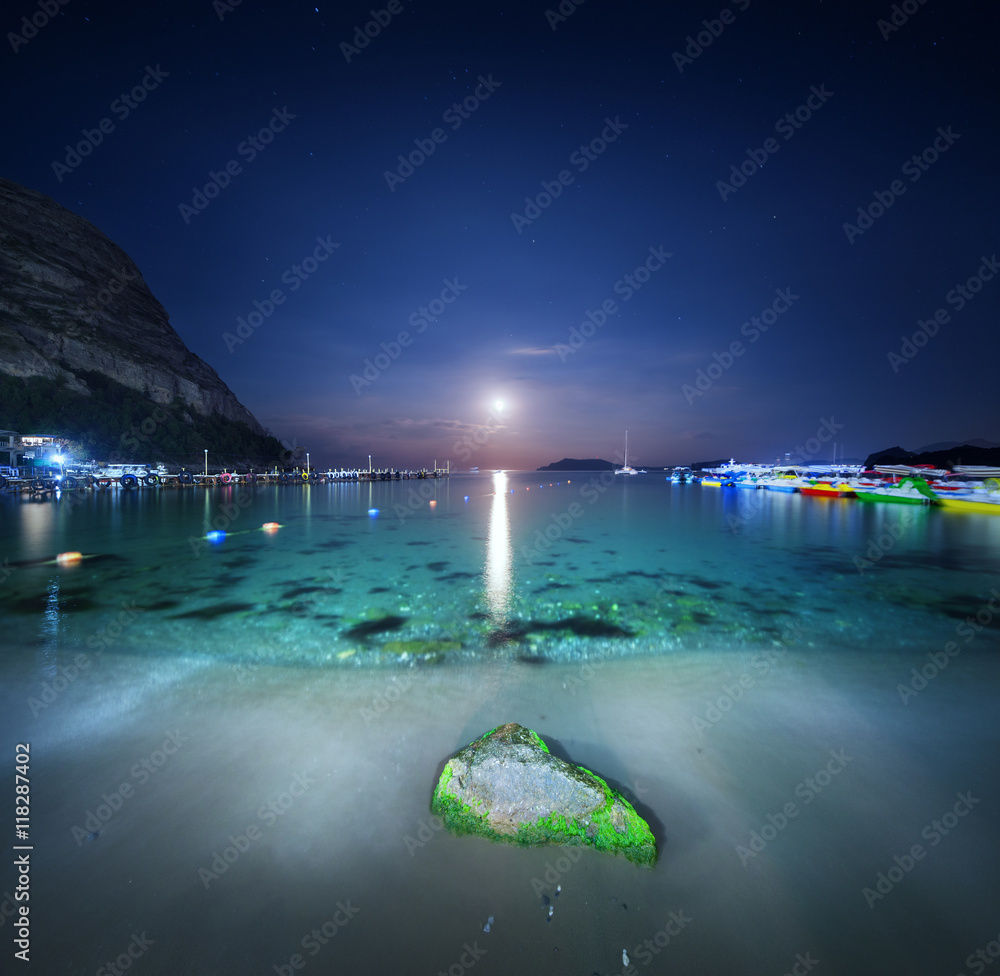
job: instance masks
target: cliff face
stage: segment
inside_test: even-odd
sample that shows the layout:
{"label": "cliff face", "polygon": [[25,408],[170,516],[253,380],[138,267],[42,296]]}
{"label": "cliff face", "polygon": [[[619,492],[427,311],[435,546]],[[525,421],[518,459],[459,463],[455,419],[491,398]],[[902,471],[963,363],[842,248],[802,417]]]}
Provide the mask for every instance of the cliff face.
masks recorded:
{"label": "cliff face", "polygon": [[90,396],[91,390],[81,372],[98,372],[144,395],[153,403],[183,405],[199,415],[243,422],[257,435],[266,431],[206,362],[190,352],[170,325],[165,308],[153,296],[132,260],[97,228],[45,196],[0,177],[0,373],[18,377],[42,377],[64,382],[71,391]]}

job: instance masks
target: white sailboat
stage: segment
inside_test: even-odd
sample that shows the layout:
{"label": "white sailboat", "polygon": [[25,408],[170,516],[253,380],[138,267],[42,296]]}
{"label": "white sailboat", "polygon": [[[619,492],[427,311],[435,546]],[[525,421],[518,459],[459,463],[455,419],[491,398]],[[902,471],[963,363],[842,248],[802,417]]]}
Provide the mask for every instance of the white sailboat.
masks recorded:
{"label": "white sailboat", "polygon": [[623,467],[615,470],[614,475],[635,475],[641,473],[628,465],[628,432],[626,429],[625,437],[624,460]]}

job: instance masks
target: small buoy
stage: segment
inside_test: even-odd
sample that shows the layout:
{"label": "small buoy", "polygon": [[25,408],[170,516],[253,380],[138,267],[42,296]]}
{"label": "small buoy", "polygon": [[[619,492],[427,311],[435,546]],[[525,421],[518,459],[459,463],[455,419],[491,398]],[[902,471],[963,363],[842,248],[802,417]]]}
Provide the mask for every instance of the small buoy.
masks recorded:
{"label": "small buoy", "polygon": [[83,559],[83,554],[78,551],[59,553],[56,558],[56,563],[59,565],[67,565],[75,563]]}
{"label": "small buoy", "polygon": [[623,949],[622,954],[622,959],[624,967],[628,967],[630,963],[629,957],[626,949]]}
{"label": "small buoy", "polygon": [[556,886],[555,894],[558,898],[558,896],[561,892],[562,891],[561,884]]}
{"label": "small buoy", "polygon": [[371,517],[377,517],[380,513],[379,508],[370,508],[367,513]]}
{"label": "small buoy", "polygon": [[205,539],[213,543],[220,543],[226,538],[226,532],[222,530],[215,530],[206,534]]}
{"label": "small buoy", "polygon": [[488,919],[485,925],[484,924],[483,931],[488,934],[491,930],[491,927],[494,921],[494,917],[491,915]]}
{"label": "small buoy", "polygon": [[433,508],[434,507],[435,507],[437,503],[436,500],[432,500],[429,502],[429,506]]}
{"label": "small buoy", "polygon": [[262,525],[262,530],[268,532],[272,532],[276,531],[281,527],[279,523],[275,522],[267,522]]}
{"label": "small buoy", "polygon": [[548,911],[548,920],[550,921],[554,913],[554,907],[550,905]]}
{"label": "small buoy", "polygon": [[469,501],[469,497],[471,497],[467,495],[465,496],[464,497],[464,501],[467,502]]}

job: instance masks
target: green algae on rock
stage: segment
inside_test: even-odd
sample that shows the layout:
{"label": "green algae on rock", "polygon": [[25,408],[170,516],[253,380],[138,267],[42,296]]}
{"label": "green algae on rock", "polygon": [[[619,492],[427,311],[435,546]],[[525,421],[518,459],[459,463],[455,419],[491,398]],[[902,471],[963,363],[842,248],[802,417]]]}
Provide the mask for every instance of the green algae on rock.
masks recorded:
{"label": "green algae on rock", "polygon": [[551,844],[588,846],[620,855],[638,864],[651,866],[657,858],[655,840],[647,824],[630,803],[596,774],[551,755],[541,738],[533,731],[513,722],[496,728],[456,753],[445,765],[433,794],[431,808],[455,834],[476,834],[494,841],[533,846]]}

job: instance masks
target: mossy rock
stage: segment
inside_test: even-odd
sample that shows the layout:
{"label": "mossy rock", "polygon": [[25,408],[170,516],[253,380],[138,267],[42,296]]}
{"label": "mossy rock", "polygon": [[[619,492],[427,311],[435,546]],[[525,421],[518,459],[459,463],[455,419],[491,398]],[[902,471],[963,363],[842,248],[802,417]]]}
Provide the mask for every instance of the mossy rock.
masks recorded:
{"label": "mossy rock", "polygon": [[638,865],[653,866],[657,856],[655,840],[650,829],[631,804],[595,773],[553,756],[537,733],[512,722],[494,729],[454,755],[445,766],[433,794],[431,808],[455,834],[475,834],[494,841],[531,847],[550,844],[584,846],[624,856]]}

